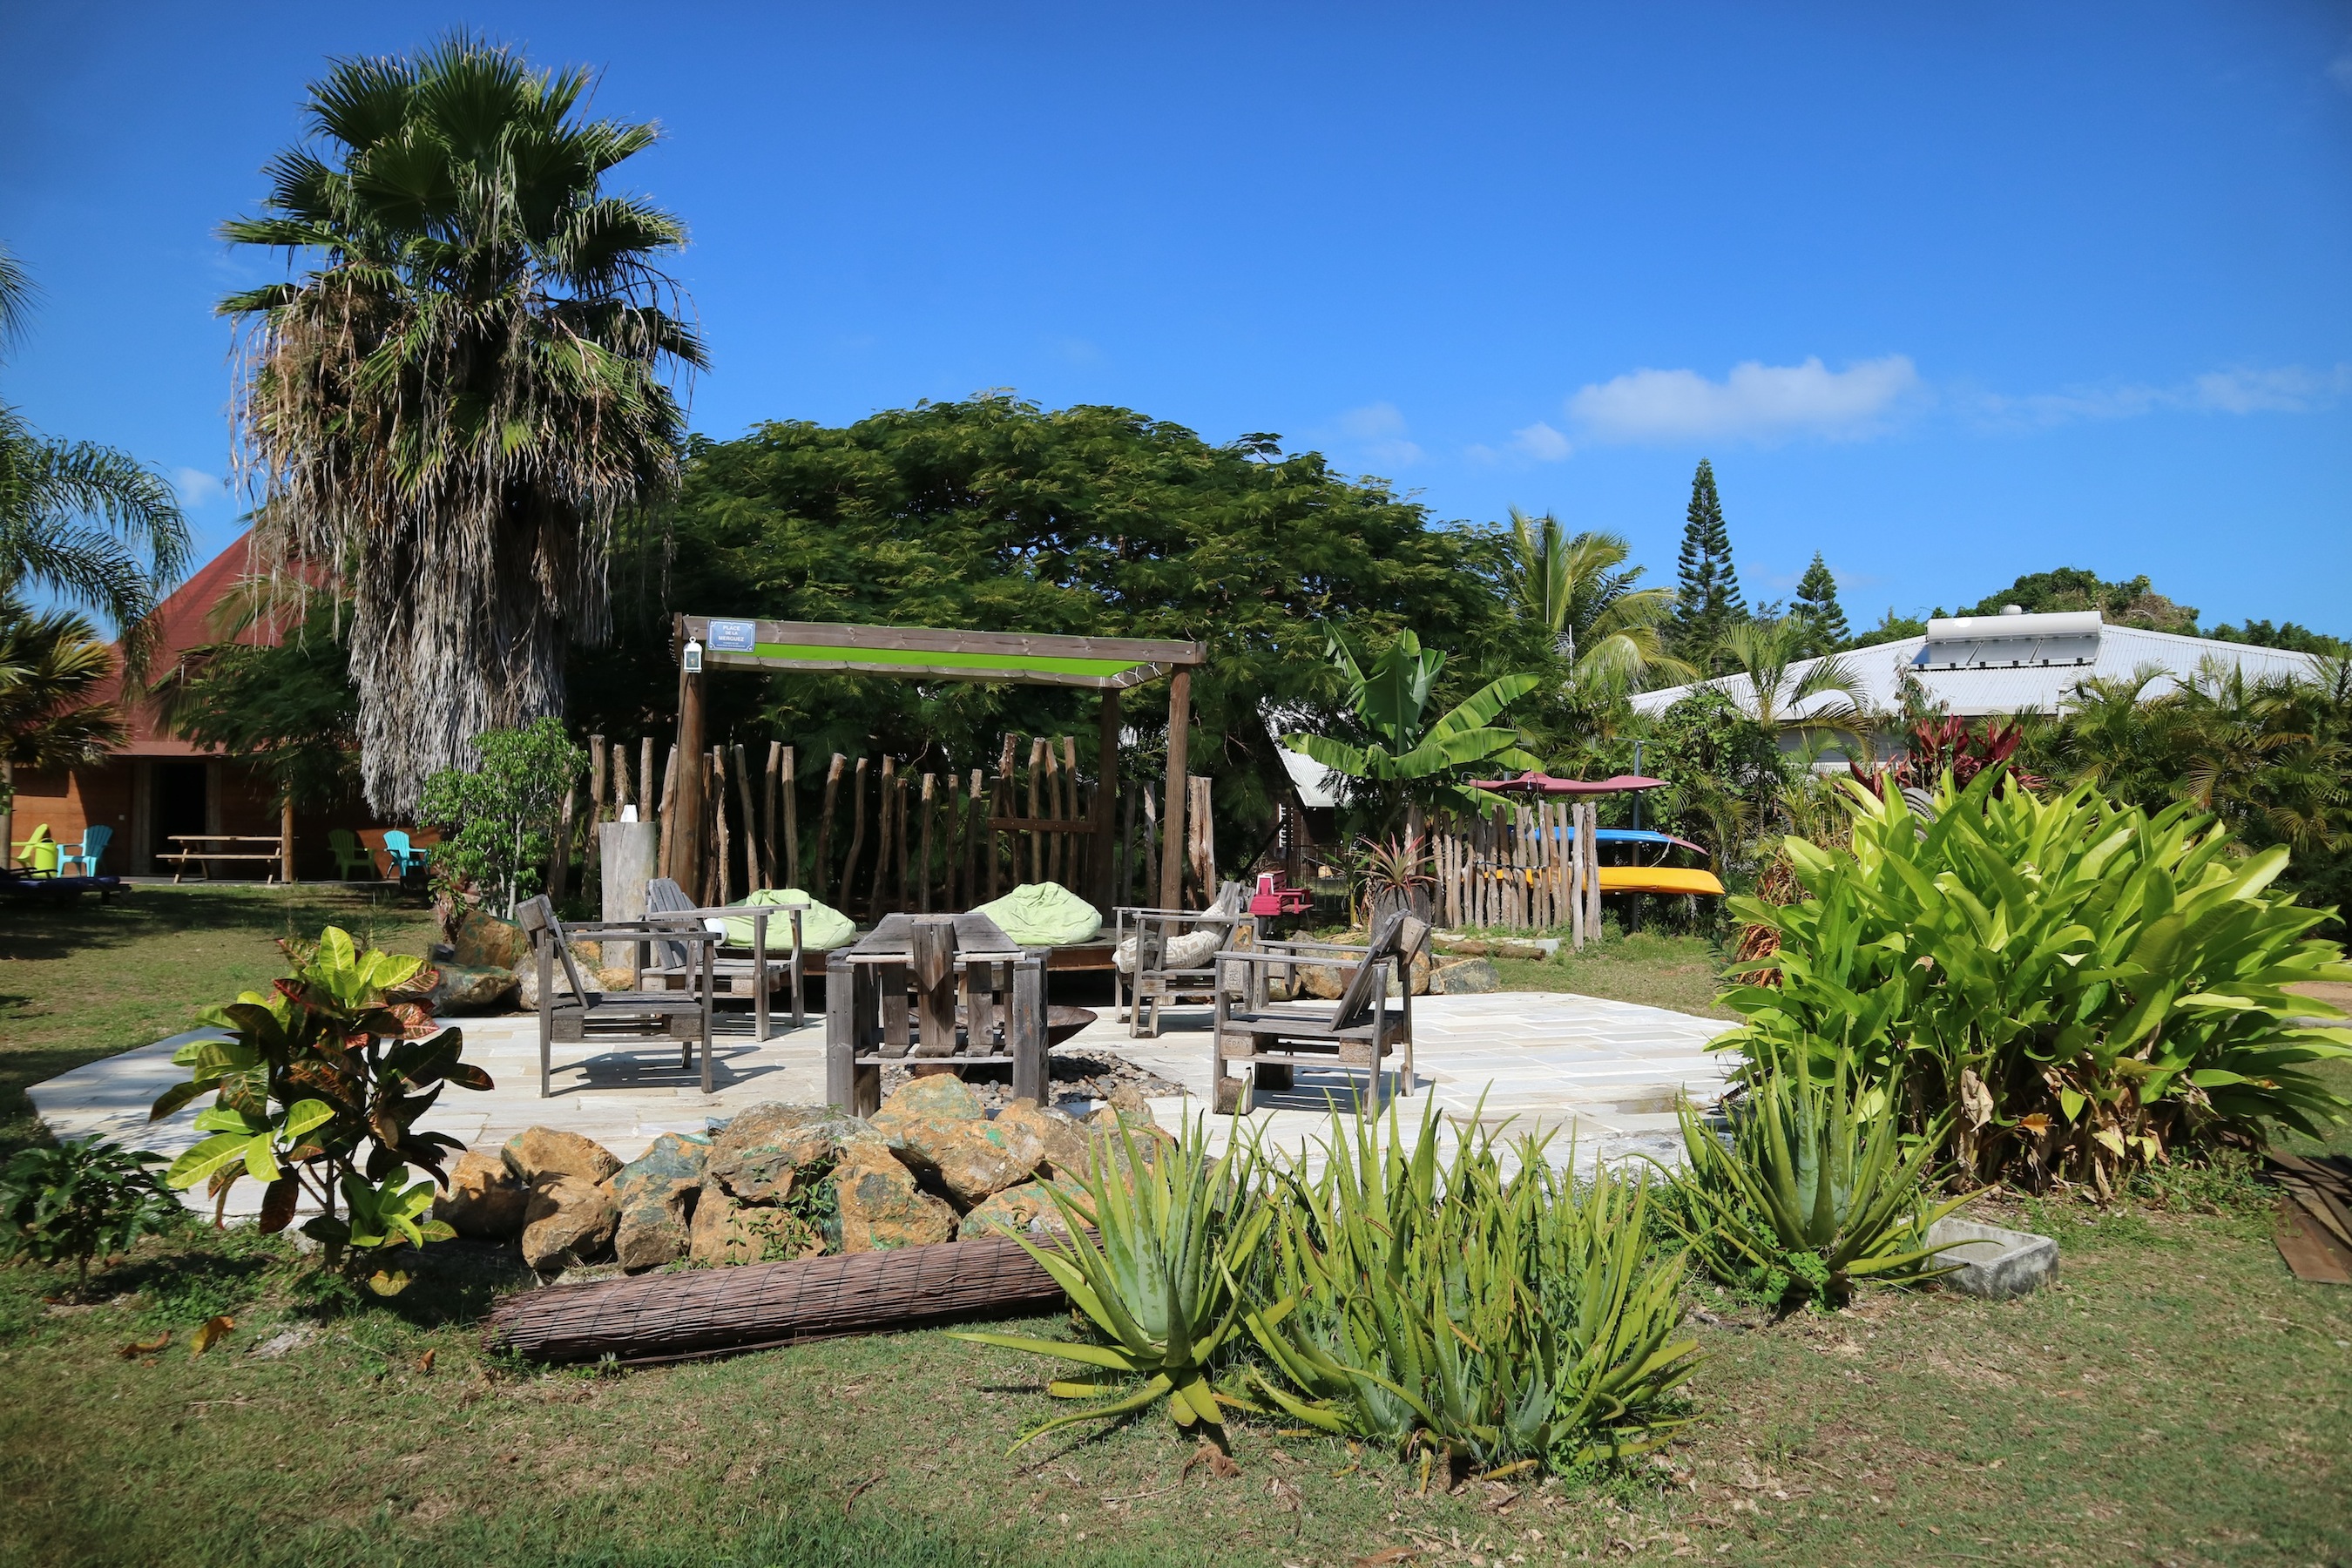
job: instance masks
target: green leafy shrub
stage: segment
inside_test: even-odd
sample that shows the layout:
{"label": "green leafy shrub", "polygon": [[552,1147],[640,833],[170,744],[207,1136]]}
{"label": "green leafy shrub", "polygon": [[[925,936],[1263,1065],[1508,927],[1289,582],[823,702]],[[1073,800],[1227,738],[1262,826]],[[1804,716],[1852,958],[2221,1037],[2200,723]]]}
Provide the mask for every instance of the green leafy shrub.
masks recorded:
{"label": "green leafy shrub", "polygon": [[[259,1226],[266,1234],[286,1228],[306,1192],[323,1211],[302,1228],[324,1246],[329,1265],[360,1270],[375,1255],[453,1235],[448,1226],[427,1219],[434,1183],[409,1181],[412,1164],[437,1180],[446,1153],[463,1148],[457,1140],[415,1127],[448,1083],[486,1090],[492,1081],[479,1068],[461,1062],[461,1032],[437,1026],[421,1002],[399,994],[419,978],[421,960],[357,948],[347,931],[329,926],[317,944],[284,943],[297,968],[266,996],[252,992],[198,1016],[218,1032],[182,1047],[173,1058],[191,1075],[157,1100],[150,1115],[161,1120],[210,1091],[215,1099],[195,1120],[206,1137],[172,1164],[165,1180],[181,1190],[203,1184],[220,1201],[247,1174],[267,1184]],[[394,1294],[410,1281],[406,1272],[388,1264],[369,1272],[368,1284],[380,1294]]]}
{"label": "green leafy shrub", "polygon": [[456,889],[469,884],[503,898],[509,920],[518,901],[539,890],[541,875],[554,847],[564,800],[586,766],[586,752],[570,740],[560,720],[548,716],[519,730],[486,731],[472,742],[481,765],[475,771],[445,768],[425,780],[419,809],[420,819],[452,830],[432,851],[433,876],[437,886]]}
{"label": "green leafy shrub", "polygon": [[158,1177],[163,1157],[146,1151],[128,1151],[108,1141],[90,1140],[22,1150],[0,1172],[0,1256],[28,1258],[50,1266],[71,1261],[76,1267],[76,1295],[86,1290],[89,1264],[97,1256],[125,1251],[142,1237],[160,1233],[184,1218],[184,1210]]}
{"label": "green leafy shrub", "polygon": [[1665,1215],[1716,1279],[1789,1308],[1809,1301],[1843,1305],[1858,1282],[1910,1283],[1939,1271],[1923,1237],[1928,1226],[1960,1206],[1965,1197],[1927,1208],[1922,1186],[1948,1128],[1940,1116],[1906,1146],[1894,1110],[1895,1084],[1860,1084],[1843,1056],[1826,1078],[1817,1076],[1807,1052],[1790,1052],[1787,1068],[1766,1071],[1748,1087],[1728,1149],[1687,1101],[1679,1108],[1686,1163]]}
{"label": "green leafy shrub", "polygon": [[1026,1435],[1017,1447],[1065,1425],[1139,1412],[1165,1398],[1176,1426],[1222,1437],[1221,1397],[1210,1380],[1234,1341],[1244,1298],[1238,1285],[1273,1216],[1258,1194],[1254,1151],[1244,1149],[1211,1160],[1202,1123],[1195,1122],[1174,1146],[1159,1149],[1148,1162],[1129,1129],[1121,1128],[1119,1147],[1097,1139],[1088,1175],[1075,1195],[1057,1182],[1048,1188],[1067,1226],[1067,1235],[1050,1249],[1013,1237],[1055,1279],[1099,1335],[1102,1342],[1065,1342],[990,1332],[960,1332],[950,1337],[1089,1365],[1108,1375],[1050,1384],[1056,1398],[1107,1398],[1107,1402],[1045,1423]]}
{"label": "green leafy shrub", "polygon": [[1872,1081],[1906,1087],[1897,1109],[1915,1135],[1948,1114],[1958,1167],[1974,1181],[2082,1179],[2108,1194],[2121,1173],[2159,1162],[2176,1143],[2257,1142],[2268,1119],[2313,1132],[2346,1106],[2303,1068],[2316,1059],[2352,1055],[2352,1031],[2299,1026],[2292,1019],[2336,1010],[2284,988],[2294,982],[2352,979],[2338,946],[2307,935],[2328,917],[2268,889],[2288,862],[2284,847],[2240,857],[2229,835],[2184,805],[2151,816],[2111,804],[2085,786],[2047,797],[1999,787],[2004,770],[1995,766],[1958,791],[1945,778],[1924,825],[1897,793],[1846,789],[1854,830],[1850,853],[1789,839],[1783,848],[1805,897],[1782,905],[1732,900],[1736,918],[1769,931],[1779,947],[1725,997],[1748,1026],[1716,1044],[1745,1051],[1761,1072],[1799,1053],[1824,1068],[1850,1051]]}
{"label": "green leafy shrub", "polygon": [[1695,1368],[1695,1344],[1675,1339],[1683,1262],[1647,1259],[1645,1184],[1601,1173],[1584,1191],[1546,1166],[1539,1140],[1521,1142],[1517,1173],[1506,1178],[1492,1133],[1472,1122],[1461,1131],[1450,1163],[1441,1163],[1433,1106],[1408,1144],[1391,1118],[1333,1123],[1322,1174],[1310,1182],[1296,1168],[1280,1184],[1268,1300],[1245,1318],[1274,1373],[1255,1381],[1284,1413],[1323,1432],[1385,1441],[1498,1474],[1633,1454],[1664,1441],[1678,1422],[1669,1396]]}

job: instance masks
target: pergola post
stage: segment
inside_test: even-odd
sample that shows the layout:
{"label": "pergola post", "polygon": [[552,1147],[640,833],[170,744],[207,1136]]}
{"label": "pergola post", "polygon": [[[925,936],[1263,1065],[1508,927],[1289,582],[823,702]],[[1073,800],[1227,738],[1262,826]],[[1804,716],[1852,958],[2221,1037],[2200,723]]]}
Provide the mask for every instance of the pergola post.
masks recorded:
{"label": "pergola post", "polygon": [[1188,793],[1188,752],[1191,667],[1178,664],[1171,672],[1167,750],[1167,771],[1163,795],[1161,865],[1158,905],[1163,909],[1182,909],[1182,880],[1186,850],[1186,804]]}
{"label": "pergola post", "polygon": [[674,813],[668,858],[663,874],[688,890],[688,897],[697,896],[703,881],[704,771],[701,764],[704,747],[703,674],[683,668],[682,650],[688,636],[683,616],[677,618],[674,649],[680,650],[677,777],[671,801],[665,801],[666,813]]}
{"label": "pergola post", "polygon": [[1114,889],[1113,837],[1115,830],[1115,809],[1120,787],[1118,753],[1121,729],[1119,691],[1114,688],[1103,691],[1098,734],[1099,754],[1097,783],[1092,805],[1093,843],[1090,864],[1096,904],[1106,909],[1118,900],[1118,890]]}

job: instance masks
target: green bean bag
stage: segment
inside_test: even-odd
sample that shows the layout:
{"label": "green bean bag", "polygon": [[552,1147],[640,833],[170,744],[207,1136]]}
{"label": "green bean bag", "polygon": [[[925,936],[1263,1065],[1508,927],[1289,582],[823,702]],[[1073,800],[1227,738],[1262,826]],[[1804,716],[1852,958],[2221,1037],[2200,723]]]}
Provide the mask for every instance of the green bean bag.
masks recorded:
{"label": "green bean bag", "polygon": [[[740,900],[742,904],[803,908],[803,950],[822,952],[844,946],[856,939],[855,921],[798,889],[755,890]],[[727,946],[748,948],[754,942],[753,922],[750,918],[737,917],[709,922],[723,927],[723,941]],[[767,923],[767,946],[770,953],[789,952],[791,942],[790,920],[772,918]]]}
{"label": "green bean bag", "polygon": [[970,912],[990,918],[1014,943],[1024,946],[1065,946],[1088,942],[1099,932],[1102,921],[1099,912],[1077,895],[1056,883],[1021,884],[1002,898],[978,907]]}

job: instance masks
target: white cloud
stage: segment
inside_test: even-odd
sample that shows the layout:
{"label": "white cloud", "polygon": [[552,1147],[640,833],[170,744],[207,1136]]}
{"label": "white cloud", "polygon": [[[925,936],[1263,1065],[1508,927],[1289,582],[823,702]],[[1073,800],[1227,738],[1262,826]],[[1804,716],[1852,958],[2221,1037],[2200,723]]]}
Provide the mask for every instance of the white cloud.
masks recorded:
{"label": "white cloud", "polygon": [[1510,446],[1516,453],[1535,460],[1547,462],[1564,459],[1573,453],[1573,446],[1568,437],[1547,423],[1540,421],[1514,432]]}
{"label": "white cloud", "polygon": [[225,483],[219,477],[196,468],[182,467],[173,469],[171,478],[182,506],[192,510],[201,508],[225,494]]}
{"label": "white cloud", "polygon": [[2327,74],[2339,87],[2352,92],[2352,51],[2333,58],[2327,68]]}
{"label": "white cloud", "polygon": [[2340,364],[2328,371],[2292,365],[2267,369],[2241,368],[2208,373],[2177,384],[2124,384],[2104,386],[2076,386],[2052,393],[1983,395],[1974,404],[1981,418],[1999,426],[2052,426],[2081,420],[2109,420],[2136,417],[2158,412],[2197,412],[2238,415],[2275,412],[2306,412],[2352,389],[2352,364]]}
{"label": "white cloud", "polygon": [[1394,404],[1385,401],[1345,411],[1334,422],[1337,431],[1357,446],[1365,459],[1396,468],[1420,463],[1425,455],[1420,445],[1408,438],[1408,423]]}
{"label": "white cloud", "polygon": [[1640,369],[1604,383],[1586,384],[1568,400],[1568,410],[1590,438],[1624,443],[1664,442],[1706,437],[1771,439],[1798,436],[1851,437],[1869,432],[1921,384],[1913,363],[1906,355],[1894,354],[1831,372],[1817,356],[1792,366],[1769,366],[1752,360],[1735,366],[1722,382],[1710,381],[1693,370]]}

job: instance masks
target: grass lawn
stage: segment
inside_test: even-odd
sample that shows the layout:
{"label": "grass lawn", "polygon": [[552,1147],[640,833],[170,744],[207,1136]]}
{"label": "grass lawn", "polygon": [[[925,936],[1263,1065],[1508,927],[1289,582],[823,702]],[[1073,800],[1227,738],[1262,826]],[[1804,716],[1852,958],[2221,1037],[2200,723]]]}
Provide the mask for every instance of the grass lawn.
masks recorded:
{"label": "grass lawn", "polygon": [[1726,961],[1715,943],[1704,938],[1643,932],[1629,936],[1613,935],[1578,954],[1564,942],[1551,960],[1493,960],[1507,989],[1567,992],[1671,1009],[1701,1016],[1729,1018],[1734,1016],[1715,1000]]}
{"label": "grass lawn", "polygon": [[[2250,1187],[2202,1178],[2105,1213],[2069,1200],[2002,1211],[2059,1237],[2065,1262],[2058,1289],[2000,1305],[1933,1292],[1868,1295],[1855,1310],[1768,1324],[1751,1309],[1699,1289],[1697,1419],[1664,1459],[1627,1475],[1421,1492],[1415,1468],[1267,1426],[1234,1428],[1235,1476],[1216,1475],[1163,1418],[1004,1452],[1046,1408],[1042,1363],[920,1332],[855,1339],[662,1370],[541,1372],[485,1356],[476,1321],[496,1294],[525,1282],[495,1252],[446,1248],[407,1296],[339,1316],[306,1316],[291,1250],[237,1232],[151,1242],[101,1279],[106,1305],[61,1308],[44,1300],[67,1277],[0,1269],[0,1563],[1500,1563],[1680,1559],[1748,1563],[2316,1563],[2352,1556],[2352,1290],[2295,1285],[2269,1245],[2266,1199]],[[180,1026],[186,1005],[268,976],[284,921],[330,913],[255,894],[159,891],[131,927],[88,910],[90,952],[0,936],[9,958],[5,1059],[19,1086],[42,1052],[60,1066]],[[1633,942],[1574,964],[1541,964],[1551,988],[1662,1000],[1713,958],[1663,942],[1647,980]],[[225,1312],[237,1328],[201,1359],[186,1349],[194,1325]],[[378,934],[423,941],[420,917],[384,910]]]}

